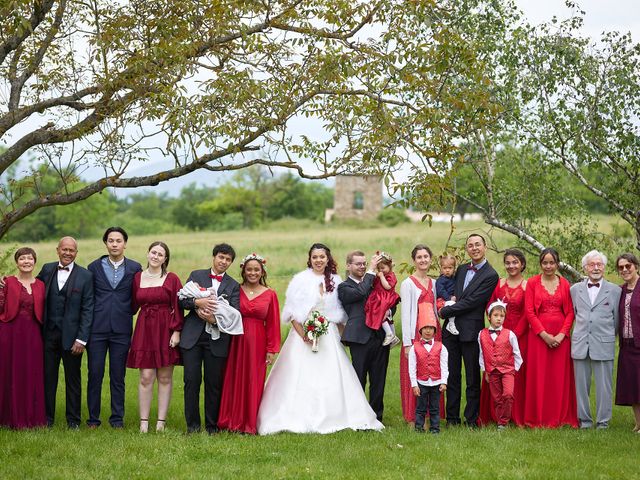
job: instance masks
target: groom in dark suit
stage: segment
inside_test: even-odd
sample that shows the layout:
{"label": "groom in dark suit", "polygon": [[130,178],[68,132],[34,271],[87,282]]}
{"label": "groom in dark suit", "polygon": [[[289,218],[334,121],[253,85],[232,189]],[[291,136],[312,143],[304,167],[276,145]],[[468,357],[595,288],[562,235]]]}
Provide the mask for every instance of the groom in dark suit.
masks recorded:
{"label": "groom in dark suit", "polygon": [[57,247],[59,262],[45,263],[37,277],[45,283],[46,293],[43,330],[44,350],[45,406],[48,425],[53,427],[55,416],[56,396],[60,361],[62,360],[65,375],[66,395],[66,418],[69,429],[78,429],[81,419],[81,372],[82,354],[89,338],[93,319],[94,301],[93,276],[89,271],[75,263],[78,250],[76,241],[71,237],[62,237]]}
{"label": "groom in dark suit", "polygon": [[486,241],[480,234],[470,234],[466,242],[466,250],[472,262],[458,266],[455,277],[455,290],[456,304],[441,308],[439,314],[444,320],[455,316],[455,322],[459,335],[452,334],[446,328],[442,328],[442,340],[448,351],[448,360],[449,374],[446,401],[446,413],[448,425],[460,425],[461,383],[461,374],[462,364],[464,360],[466,383],[466,403],[464,414],[467,426],[476,428],[479,413],[480,391],[480,375],[478,333],[483,329],[486,306],[499,280],[498,275],[486,258]]}
{"label": "groom in dark suit", "polygon": [[88,270],[93,274],[95,301],[93,325],[87,348],[88,370],[87,399],[89,418],[87,423],[90,428],[97,428],[101,423],[100,419],[102,387],[107,351],[109,355],[109,377],[111,400],[111,415],[108,421],[113,428],[123,428],[125,400],[125,384],[126,362],[131,340],[133,322],[132,303],[132,285],[135,274],[143,269],[139,263],[124,256],[128,238],[126,231],[120,227],[109,227],[102,237],[108,253],[97,259],[88,265]]}
{"label": "groom in dark suit", "polygon": [[[230,345],[230,336],[222,331],[218,340],[212,340],[211,335],[205,331],[205,323],[215,324],[216,301],[210,297],[201,299],[186,298],[180,301],[180,307],[191,312],[186,316],[180,342],[184,369],[184,393],[185,415],[188,433],[198,432],[201,428],[200,403],[200,388],[202,381],[202,371],[204,365],[204,378],[205,428],[210,435],[218,431],[217,423],[220,405],[224,368]],[[211,269],[196,270],[191,273],[187,281],[193,281],[206,288],[212,287],[216,290],[217,296],[225,295],[230,305],[239,311],[239,302],[240,288],[238,282],[225,273],[236,257],[234,249],[228,244],[222,243],[213,247],[213,264]]]}
{"label": "groom in dark suit", "polygon": [[353,251],[347,255],[347,268],[348,278],[338,285],[338,296],[348,317],[342,336],[342,341],[350,348],[352,363],[364,391],[369,376],[369,403],[378,420],[382,421],[384,406],[383,402],[390,347],[382,345],[385,335],[382,329],[374,330],[368,327],[365,322],[365,304],[373,287],[375,276],[374,270],[381,257],[374,254],[371,261],[370,269],[366,272],[366,258],[364,253],[360,251]]}

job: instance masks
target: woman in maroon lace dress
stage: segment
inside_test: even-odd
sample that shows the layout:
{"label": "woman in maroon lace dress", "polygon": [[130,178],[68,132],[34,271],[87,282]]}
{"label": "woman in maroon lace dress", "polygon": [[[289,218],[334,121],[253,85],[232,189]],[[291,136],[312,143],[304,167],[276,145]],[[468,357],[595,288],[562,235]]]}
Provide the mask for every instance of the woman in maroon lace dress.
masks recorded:
{"label": "woman in maroon lace dress", "polygon": [[267,287],[265,263],[263,258],[255,254],[250,254],[244,258],[240,266],[242,279],[240,294],[240,307],[244,333],[233,337],[227,362],[218,424],[220,428],[245,433],[256,434],[257,416],[264,388],[267,366],[272,364],[281,346],[279,303],[275,291]]}
{"label": "woman in maroon lace dress", "polygon": [[148,253],[148,264],[146,270],[135,274],[133,285],[133,312],[140,310],[137,318],[127,362],[128,368],[136,368],[140,369],[139,394],[140,431],[145,434],[148,430],[148,423],[154,383],[158,380],[158,417],[155,430],[163,432],[172,391],[172,377],[174,365],[180,364],[178,345],[184,320],[182,311],[178,305],[177,293],[182,287],[180,280],[175,274],[167,271],[170,255],[167,245],[159,241],[151,244]]}
{"label": "woman in maroon lace dress", "polygon": [[[414,274],[402,282],[400,290],[401,306],[402,340],[403,347],[400,353],[400,391],[403,415],[406,421],[411,423],[415,421],[416,398],[412,390],[408,370],[408,357],[409,351],[414,341],[419,341],[420,337],[417,327],[418,310],[422,308],[429,308],[434,310],[434,316],[438,318],[435,303],[436,298],[435,283],[428,275],[433,255],[431,249],[425,245],[419,244],[414,247],[411,254],[415,268]],[[440,342],[442,335],[440,324],[436,321],[437,328],[435,337]],[[441,398],[441,416],[444,417],[444,394]]]}
{"label": "woman in maroon lace dress", "polygon": [[[525,291],[527,281],[523,278],[523,273],[526,267],[526,258],[520,250],[514,249],[506,249],[503,258],[507,277],[500,280],[489,301],[488,306],[498,299],[507,303],[506,316],[503,327],[513,331],[517,338],[522,357],[526,359],[527,346],[528,324],[524,309]],[[526,363],[524,362],[515,377],[514,396],[512,415],[512,421],[519,426],[524,425],[524,396]],[[485,425],[491,422],[497,422],[488,382],[483,377],[480,402],[479,424]]]}
{"label": "woman in maroon lace dress", "polygon": [[30,248],[25,247],[17,250],[14,256],[18,269],[18,275],[4,278],[4,286],[0,291],[0,425],[16,429],[21,429],[46,426],[44,395],[43,343],[41,331],[43,317],[45,290],[44,283],[32,276],[36,261],[36,252]]}

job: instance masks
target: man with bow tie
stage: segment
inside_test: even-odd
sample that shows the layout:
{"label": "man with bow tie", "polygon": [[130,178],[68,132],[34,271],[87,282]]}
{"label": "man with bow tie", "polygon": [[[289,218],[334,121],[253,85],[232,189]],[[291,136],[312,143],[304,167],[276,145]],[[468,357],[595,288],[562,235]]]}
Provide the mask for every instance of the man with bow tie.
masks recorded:
{"label": "man with bow tie", "polygon": [[615,347],[615,337],[618,325],[618,310],[621,293],[621,288],[605,280],[604,276],[607,260],[605,254],[593,249],[582,258],[582,266],[587,276],[585,280],[572,286],[570,291],[575,313],[575,324],[571,339],[571,355],[574,363],[578,416],[581,428],[591,428],[593,424],[589,400],[592,371],[595,379],[596,395],[596,428],[607,429],[612,413],[612,388]]}
{"label": "man with bow tie", "polygon": [[225,362],[229,352],[230,336],[223,332],[215,331],[216,335],[207,332],[205,328],[206,322],[215,325],[216,298],[224,295],[231,306],[239,310],[240,288],[238,282],[225,273],[235,259],[236,253],[230,245],[222,243],[213,247],[213,260],[211,269],[196,270],[191,273],[186,283],[190,281],[196,282],[200,287],[212,288],[216,294],[205,298],[187,298],[180,300],[180,307],[191,312],[185,316],[185,321],[180,341],[180,345],[184,367],[184,393],[185,415],[188,433],[198,432],[201,428],[200,403],[200,388],[203,378],[204,368],[204,396],[205,428],[210,435],[218,431],[218,419]]}
{"label": "man with bow tie", "polygon": [[44,264],[37,278],[45,283],[45,306],[43,331],[44,349],[45,406],[48,425],[53,427],[55,416],[56,396],[60,361],[62,360],[65,375],[66,415],[67,424],[70,429],[78,429],[81,421],[81,372],[82,356],[91,331],[94,311],[94,297],[93,276],[91,272],[75,263],[78,250],[76,239],[70,237],[64,237],[60,240],[56,250],[60,261]]}
{"label": "man with bow tie", "polygon": [[466,251],[472,262],[460,265],[455,274],[455,291],[456,303],[442,308],[438,313],[444,320],[454,316],[459,335],[454,335],[446,329],[446,321],[442,330],[442,340],[448,351],[449,378],[446,399],[447,425],[460,425],[461,383],[462,362],[464,361],[466,384],[466,405],[463,413],[468,427],[475,428],[478,420],[480,400],[480,376],[478,335],[484,326],[485,308],[498,282],[499,276],[486,259],[486,243],[484,237],[475,233],[468,236],[466,242]]}

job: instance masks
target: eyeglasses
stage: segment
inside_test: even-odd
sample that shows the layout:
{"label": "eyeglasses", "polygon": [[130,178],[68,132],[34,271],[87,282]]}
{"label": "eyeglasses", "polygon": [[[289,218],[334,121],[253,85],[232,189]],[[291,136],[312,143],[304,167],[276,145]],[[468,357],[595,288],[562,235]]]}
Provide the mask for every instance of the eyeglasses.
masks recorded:
{"label": "eyeglasses", "polygon": [[620,266],[619,264],[617,268],[619,272],[626,271],[631,271],[631,270],[634,265],[635,264],[629,263],[621,265]]}
{"label": "eyeglasses", "polygon": [[601,262],[591,262],[586,264],[586,266],[589,268],[603,268],[604,266],[605,265]]}
{"label": "eyeglasses", "polygon": [[368,262],[352,262],[351,265],[353,265],[357,267],[366,267],[367,263]]}

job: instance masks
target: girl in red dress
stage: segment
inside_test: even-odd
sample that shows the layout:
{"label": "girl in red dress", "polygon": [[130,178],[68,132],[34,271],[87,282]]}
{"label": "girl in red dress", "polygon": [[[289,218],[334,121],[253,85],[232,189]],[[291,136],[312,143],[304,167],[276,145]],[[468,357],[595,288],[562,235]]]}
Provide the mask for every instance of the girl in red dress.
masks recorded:
{"label": "girl in red dress", "polygon": [[400,296],[396,293],[395,288],[397,284],[397,279],[392,270],[393,266],[392,257],[384,252],[379,253],[381,259],[377,265],[377,274],[374,280],[372,290],[365,304],[365,322],[368,327],[374,330],[384,329],[385,334],[385,338],[383,342],[383,346],[391,345],[392,348],[401,342],[394,332],[392,317],[387,313],[400,302]]}
{"label": "girl in red dress", "polygon": [[[419,244],[414,247],[411,254],[416,271],[408,278],[402,282],[400,294],[402,307],[401,309],[402,337],[403,348],[400,354],[400,391],[403,415],[406,421],[410,423],[415,422],[416,399],[411,386],[408,369],[408,355],[414,341],[419,341],[421,337],[417,326],[418,310],[424,308],[433,309],[436,319],[438,318],[435,303],[436,296],[435,283],[428,275],[432,260],[432,251],[427,245]],[[440,322],[436,321],[436,330],[435,339],[441,342],[442,336]],[[440,401],[441,418],[444,418],[444,394]]]}
{"label": "girl in red dress", "polygon": [[36,252],[30,248],[24,247],[17,250],[14,256],[19,272],[16,276],[12,276],[4,278],[4,285],[0,290],[0,425],[15,429],[22,429],[46,426],[44,384],[43,341],[41,331],[45,298],[45,284],[32,276],[36,261]]}
{"label": "girl in red dress", "polygon": [[177,348],[180,341],[180,333],[184,322],[183,313],[178,304],[177,292],[182,288],[180,280],[175,274],[167,271],[170,255],[167,245],[158,241],[152,243],[149,248],[147,269],[136,274],[134,278],[132,300],[134,313],[141,309],[137,318],[127,362],[127,367],[140,369],[139,394],[140,432],[145,434],[148,430],[148,422],[154,384],[157,378],[158,384],[158,417],[155,431],[164,431],[166,418],[172,391],[172,377],[174,365],[180,364],[180,356]]}
{"label": "girl in red dress", "polygon": [[267,366],[273,363],[281,345],[279,305],[275,291],[267,287],[266,260],[252,252],[244,258],[240,264],[242,281],[240,292],[240,311],[242,315],[243,333],[232,338],[224,379],[218,424],[221,429],[252,434],[257,434],[257,416],[264,388]]}
{"label": "girl in red dress", "polygon": [[543,273],[529,279],[525,293],[525,310],[530,329],[528,335],[528,352],[525,360],[526,370],[524,425],[531,427],[545,427],[552,428],[567,425],[577,428],[578,424],[573,364],[570,355],[570,332],[574,319],[574,312],[569,290],[570,286],[567,280],[556,274],[560,260],[557,251],[551,248],[546,248],[541,253],[539,259]]}
{"label": "girl in red dress", "polygon": [[[504,328],[513,331],[517,338],[522,358],[526,360],[527,348],[528,324],[524,309],[525,297],[525,292],[527,281],[523,278],[523,273],[526,268],[526,258],[520,250],[514,249],[506,249],[503,258],[507,277],[500,280],[489,301],[489,306],[498,299],[507,304]],[[524,426],[524,413],[526,361],[515,374],[514,396],[511,420],[518,426]],[[497,418],[489,389],[489,384],[483,376],[480,402],[479,423],[485,425],[491,422],[497,422]]]}

